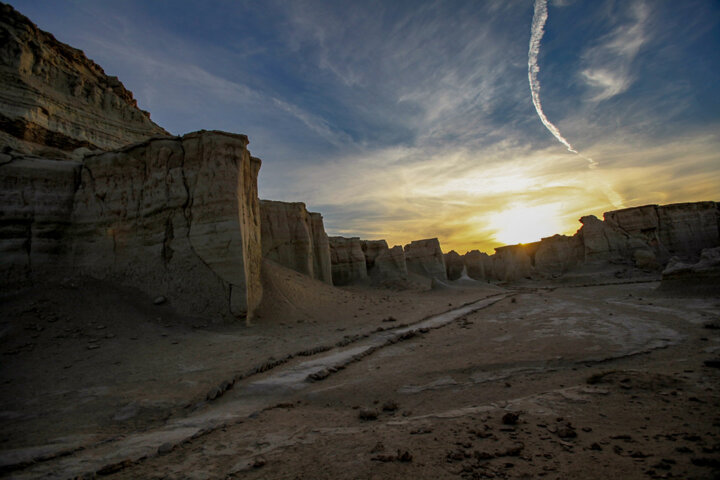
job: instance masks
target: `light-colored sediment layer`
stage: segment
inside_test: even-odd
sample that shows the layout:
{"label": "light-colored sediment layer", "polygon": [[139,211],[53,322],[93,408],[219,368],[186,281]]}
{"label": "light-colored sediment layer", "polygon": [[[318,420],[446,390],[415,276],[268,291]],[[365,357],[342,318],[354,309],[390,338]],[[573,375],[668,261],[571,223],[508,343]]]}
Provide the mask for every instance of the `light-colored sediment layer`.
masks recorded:
{"label": "light-colored sediment layer", "polygon": [[159,135],[169,135],[166,131],[151,121],[148,113],[139,109],[133,96],[116,77],[107,76],[101,67],[88,58],[80,51],[58,41],[50,34],[39,29],[25,17],[5,3],[0,8],[0,30],[4,44],[0,52],[0,121],[2,131],[1,142],[24,152],[60,156],[82,147],[93,149],[114,149]]}

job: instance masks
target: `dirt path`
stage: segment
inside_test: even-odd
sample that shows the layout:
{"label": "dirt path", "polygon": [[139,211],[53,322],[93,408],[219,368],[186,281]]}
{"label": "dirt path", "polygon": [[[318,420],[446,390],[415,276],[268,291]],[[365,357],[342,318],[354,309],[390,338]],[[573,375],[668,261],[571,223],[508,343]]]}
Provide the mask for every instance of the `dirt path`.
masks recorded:
{"label": "dirt path", "polygon": [[[16,475],[71,472],[70,465],[92,470],[80,457],[107,466],[102,472],[120,478],[538,478],[711,478],[719,473],[720,451],[720,374],[703,362],[717,358],[720,338],[711,326],[718,322],[720,299],[676,300],[655,295],[653,284],[547,290],[519,293],[476,312],[464,314],[439,330],[417,325],[414,335],[400,329],[377,333],[336,350],[298,360],[240,382],[209,407],[184,417],[171,418],[164,428],[127,436],[103,450],[89,451],[20,471]],[[122,444],[149,457],[138,462],[117,446]]]}

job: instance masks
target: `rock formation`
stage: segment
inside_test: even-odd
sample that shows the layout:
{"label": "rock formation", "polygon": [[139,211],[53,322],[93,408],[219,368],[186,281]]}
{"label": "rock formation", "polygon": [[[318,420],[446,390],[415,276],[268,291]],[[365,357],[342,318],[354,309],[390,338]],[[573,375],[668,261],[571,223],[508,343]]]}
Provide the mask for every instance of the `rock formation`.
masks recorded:
{"label": "rock formation", "polygon": [[362,240],[361,245],[365,258],[367,273],[373,285],[395,287],[400,286],[407,280],[408,276],[405,255],[401,246],[397,245],[389,249],[386,240]]}
{"label": "rock formation", "polygon": [[447,280],[447,276],[443,253],[437,238],[432,238],[414,241],[404,247],[405,254],[408,272],[418,274],[429,278],[443,281]]}
{"label": "rock formation", "polygon": [[488,280],[494,278],[492,267],[492,261],[490,256],[483,252],[477,250],[473,250],[466,253],[462,258],[467,273],[470,278],[477,280]]}
{"label": "rock formation", "polygon": [[332,272],[329,241],[324,229],[322,216],[318,213],[312,213],[307,211],[304,203],[290,203],[277,201],[261,200],[260,204],[263,257],[272,260],[281,265],[332,285]]}
{"label": "rock formation", "polygon": [[604,213],[605,221],[632,236],[641,238],[654,252],[662,262],[666,262],[670,256],[692,257],[696,258],[701,250],[713,247],[720,244],[720,234],[718,223],[720,216],[717,202],[705,201],[707,202],[683,203],[664,205],[651,205],[630,208]]}
{"label": "rock formation", "polygon": [[446,275],[449,280],[456,280],[460,278],[465,267],[463,259],[458,253],[453,250],[444,255],[444,259],[446,268]]}
{"label": "rock formation", "polygon": [[534,267],[539,273],[549,275],[559,275],[564,273],[583,262],[584,258],[584,246],[581,238],[577,235],[572,237],[561,235],[555,235],[551,237],[543,238],[538,245],[534,255]]}
{"label": "rock formation", "polygon": [[531,256],[534,252],[529,249],[527,245],[520,244],[501,247],[495,249],[496,253],[492,256],[493,266],[493,275],[497,280],[504,281],[513,281],[525,278],[530,278],[533,272]]}
{"label": "rock formation", "polygon": [[662,274],[661,289],[679,293],[702,294],[720,294],[720,247],[715,247],[702,250],[699,261],[691,264],[682,262],[678,257],[672,257]]}
{"label": "rock formation", "polygon": [[78,273],[137,287],[152,295],[162,294],[185,313],[215,317],[250,316],[262,297],[260,278],[261,252],[259,203],[257,197],[257,177],[261,161],[249,157],[247,137],[219,132],[197,132],[178,138],[154,139],[119,150],[85,157],[83,164],[17,156],[0,166],[5,181],[1,197],[3,268],[6,279],[52,270],[69,274]]}
{"label": "rock formation", "polygon": [[74,150],[83,147],[91,149],[114,149],[155,136],[166,136],[167,132],[152,122],[148,113],[139,109],[133,96],[116,77],[107,76],[101,67],[85,56],[83,52],[58,41],[50,34],[39,29],[25,17],[6,4],[0,4],[0,128],[0,142],[20,152],[65,157]]}
{"label": "rock formation", "polygon": [[54,262],[61,255],[67,253],[67,244],[61,240],[71,222],[74,194],[79,182],[81,163],[70,161],[60,161],[29,156],[0,154],[0,176],[2,182],[0,189],[0,260],[1,283],[5,286],[15,286],[21,284],[28,279],[32,269]]}
{"label": "rock formation", "polygon": [[365,281],[368,277],[365,255],[362,249],[362,241],[357,237],[347,238],[339,236],[329,237],[330,252],[331,256],[332,280],[333,284],[338,286],[345,285],[360,281]]}
{"label": "rock formation", "polygon": [[634,267],[649,271],[660,271],[672,255],[691,262],[698,260],[701,250],[720,245],[720,215],[717,202],[697,202],[666,205],[649,205],[606,212],[602,221],[592,215],[581,217],[582,226],[574,236],[557,235],[545,238],[538,242],[497,248],[495,254],[489,257],[476,251],[470,252],[463,257],[470,278],[484,278],[505,281],[510,281],[534,276],[554,277],[586,264],[598,265],[613,264]]}

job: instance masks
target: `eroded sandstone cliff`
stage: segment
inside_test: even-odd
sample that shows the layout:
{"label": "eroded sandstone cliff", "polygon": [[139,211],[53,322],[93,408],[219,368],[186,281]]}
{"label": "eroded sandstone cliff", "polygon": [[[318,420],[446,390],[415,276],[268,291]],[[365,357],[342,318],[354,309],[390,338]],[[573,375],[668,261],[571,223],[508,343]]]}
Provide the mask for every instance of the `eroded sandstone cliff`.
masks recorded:
{"label": "eroded sandstone cliff", "polygon": [[64,275],[82,274],[140,288],[151,295],[162,295],[183,312],[212,318],[250,316],[263,295],[260,282],[261,252],[260,212],[257,194],[257,177],[261,162],[249,155],[247,137],[220,132],[196,132],[177,138],[157,138],[118,150],[85,157],[83,164],[15,156],[0,167],[4,180],[1,213],[4,278],[15,282],[48,272]]}
{"label": "eroded sandstone cliff", "polygon": [[332,285],[332,273],[329,241],[324,228],[322,216],[318,213],[308,212],[304,203],[296,202],[292,203],[267,200],[261,200],[260,204],[263,257],[272,260],[281,265]]}
{"label": "eroded sandstone cliff", "polygon": [[416,240],[404,246],[404,250],[407,264],[408,271],[416,274],[443,281],[448,279],[445,265],[444,256],[437,238],[430,239]]}
{"label": "eroded sandstone cliff", "polygon": [[366,280],[368,276],[366,264],[365,255],[362,249],[362,241],[357,237],[347,238],[339,236],[330,236],[329,241],[331,255],[332,277],[333,284],[338,286],[345,285]]}
{"label": "eroded sandstone cliff", "polygon": [[55,156],[59,158],[67,157],[69,152],[81,147],[92,149],[114,149],[155,136],[168,136],[166,131],[151,121],[148,113],[139,109],[133,96],[116,77],[107,76],[101,67],[85,56],[83,52],[58,41],[50,34],[39,29],[28,19],[8,5],[0,3],[0,85],[0,141],[20,152]]}

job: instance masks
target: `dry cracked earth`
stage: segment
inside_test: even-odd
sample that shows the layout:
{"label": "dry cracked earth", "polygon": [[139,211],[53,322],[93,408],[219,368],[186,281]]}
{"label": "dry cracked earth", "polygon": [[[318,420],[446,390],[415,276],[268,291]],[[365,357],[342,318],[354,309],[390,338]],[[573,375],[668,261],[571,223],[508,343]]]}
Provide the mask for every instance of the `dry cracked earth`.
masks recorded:
{"label": "dry cracked earth", "polygon": [[[140,337],[117,348],[141,360],[118,372],[130,377],[96,386],[90,379],[93,363],[84,366],[82,378],[52,382],[53,371],[65,371],[71,355],[87,355],[96,349],[53,352],[44,382],[33,382],[38,364],[48,353],[22,346],[22,337],[4,320],[2,342],[3,372],[1,464],[3,478],[67,478],[80,477],[193,479],[220,478],[266,479],[501,478],[672,478],[695,479],[720,478],[720,297],[676,298],[657,292],[657,281],[600,286],[502,289],[488,286],[423,293],[340,291],[335,320],[269,321],[244,330],[195,328],[189,318],[184,328],[165,328],[155,320],[113,334]],[[151,305],[129,310],[130,300],[115,299],[122,314],[155,319]],[[21,297],[5,302],[6,319],[21,312],[28,300]],[[108,350],[108,358],[123,358],[110,337],[100,350]],[[272,354],[272,359],[256,368],[244,368]],[[78,396],[81,389],[96,388],[95,395]],[[423,319],[424,313],[450,312]]]}

